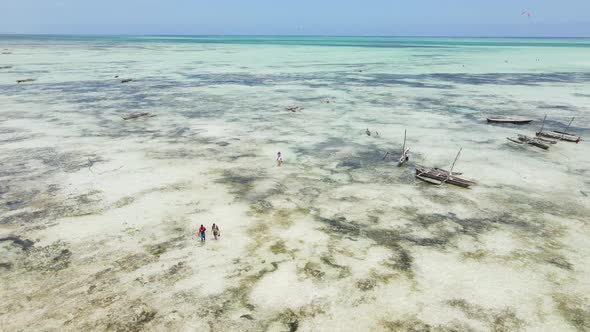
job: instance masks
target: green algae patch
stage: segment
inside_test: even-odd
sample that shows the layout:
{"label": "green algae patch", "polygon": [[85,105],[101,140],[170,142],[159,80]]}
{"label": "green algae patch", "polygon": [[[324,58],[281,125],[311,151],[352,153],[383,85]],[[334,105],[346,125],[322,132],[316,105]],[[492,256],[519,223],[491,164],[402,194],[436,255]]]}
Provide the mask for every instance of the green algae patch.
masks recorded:
{"label": "green algae patch", "polygon": [[137,253],[135,254],[130,254],[123,257],[115,261],[115,266],[121,270],[129,272],[134,271],[144,266],[152,263],[156,261],[154,257],[144,253]]}
{"label": "green algae patch", "polygon": [[489,256],[489,252],[485,250],[481,249],[477,249],[477,250],[465,252],[462,253],[462,257],[466,259],[469,259],[479,261]]}
{"label": "green algae patch", "polygon": [[580,296],[561,294],[554,294],[553,299],[557,306],[558,313],[573,327],[581,332],[590,330],[590,305],[588,305],[588,301]]}
{"label": "green algae patch", "polygon": [[184,233],[183,235],[176,237],[166,241],[151,245],[145,247],[147,252],[156,257],[159,257],[171,249],[174,248],[178,249],[183,247],[185,239]]}
{"label": "green algae patch", "polygon": [[113,204],[113,208],[121,208],[129,205],[135,202],[135,198],[128,196],[127,196],[118,200],[114,203]]}
{"label": "green algae patch", "polygon": [[145,325],[152,321],[156,317],[157,311],[142,303],[134,303],[127,309],[118,308],[116,312],[114,310],[109,316],[109,321],[106,322],[106,329],[111,331],[132,332],[137,332],[145,329]]}
{"label": "green algae patch", "polygon": [[337,264],[332,257],[326,256],[322,256],[320,259],[322,263],[326,264],[328,266],[337,270],[338,272],[338,278],[340,279],[345,278],[351,275],[351,271],[350,267]]}
{"label": "green algae patch", "polygon": [[397,320],[391,321],[385,320],[380,323],[387,331],[394,332],[429,332],[433,331],[432,326],[421,321],[417,319],[409,319],[405,320]]}
{"label": "green algae patch", "polygon": [[476,304],[470,303],[463,299],[454,299],[447,301],[448,305],[457,309],[463,312],[467,318],[483,322],[489,327],[490,331],[497,332],[510,332],[523,330],[526,324],[522,318],[518,317],[512,308],[508,307],[499,310],[495,309],[488,309]]}
{"label": "green algae patch", "polygon": [[326,273],[321,270],[321,266],[317,263],[311,262],[307,262],[304,267],[300,270],[300,273],[302,273],[308,278],[310,278],[319,281],[323,280],[324,277]]}
{"label": "green algae patch", "polygon": [[67,246],[65,242],[57,241],[47,246],[39,247],[34,246],[24,251],[24,256],[19,257],[19,264],[24,270],[43,272],[56,272],[67,268],[70,266],[72,253]]}
{"label": "green algae patch", "polygon": [[369,278],[364,278],[366,279],[361,279],[355,282],[355,287],[362,291],[369,291],[374,289],[377,285],[377,284],[376,280]]}
{"label": "green algae patch", "polygon": [[289,251],[287,249],[284,241],[277,241],[272,245],[270,246],[270,250],[272,253],[276,255],[281,254],[285,254]]}

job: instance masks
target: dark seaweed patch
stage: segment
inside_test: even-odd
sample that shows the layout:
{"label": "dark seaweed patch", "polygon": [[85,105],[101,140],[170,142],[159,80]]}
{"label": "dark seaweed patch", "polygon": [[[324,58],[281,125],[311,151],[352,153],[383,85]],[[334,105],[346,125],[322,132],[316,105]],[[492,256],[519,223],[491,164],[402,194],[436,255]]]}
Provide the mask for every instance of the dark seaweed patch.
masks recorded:
{"label": "dark seaweed patch", "polygon": [[263,213],[267,213],[273,210],[274,209],[273,204],[266,200],[258,200],[249,206],[255,212],[260,214]]}
{"label": "dark seaweed patch", "polygon": [[72,253],[66,246],[65,243],[58,241],[47,246],[39,247],[34,246],[23,252],[25,254],[19,258],[19,263],[23,269],[31,271],[48,272],[56,272],[67,268],[70,264]]}
{"label": "dark seaweed patch", "polygon": [[560,255],[552,255],[546,259],[547,263],[548,263],[557,267],[561,269],[568,270],[573,270],[573,266],[564,256]]}
{"label": "dark seaweed patch", "polygon": [[184,235],[173,238],[169,240],[155,244],[147,246],[146,249],[150,254],[154,256],[159,257],[168,251],[173,248],[180,248],[184,245],[186,240]]}
{"label": "dark seaweed patch", "polygon": [[560,315],[573,327],[582,332],[590,330],[590,307],[587,300],[579,296],[562,294],[554,294],[553,299],[557,305],[557,309]]}
{"label": "dark seaweed patch", "polygon": [[360,160],[344,160],[346,161],[342,161],[337,164],[337,167],[344,167],[352,169],[357,169],[362,167],[362,161]]}
{"label": "dark seaweed patch", "polygon": [[263,177],[259,174],[254,174],[249,170],[231,169],[233,170],[223,170],[222,177],[217,180],[216,179],[216,183],[227,184],[230,188],[230,192],[235,195],[242,198],[251,191],[254,187],[255,182]]}
{"label": "dark seaweed patch", "polygon": [[129,306],[128,308],[117,308],[111,311],[106,325],[106,329],[112,331],[116,331],[135,332],[145,330],[144,326],[156,317],[157,311],[151,308],[144,303],[137,301]]}
{"label": "dark seaweed patch", "polygon": [[332,268],[337,270],[338,272],[338,278],[344,278],[350,276],[351,272],[350,273],[350,268],[347,266],[340,265],[334,262],[333,258],[328,256],[322,256],[320,259],[322,263],[323,263]]}
{"label": "dark seaweed patch", "polygon": [[[129,254],[115,261],[115,266],[120,270],[128,272],[136,270],[143,266],[144,266],[153,262],[156,260],[155,258],[143,253],[138,253],[136,254]],[[114,271],[106,271],[111,273]],[[100,275],[96,276],[99,277]]]}
{"label": "dark seaweed patch", "polygon": [[487,309],[476,304],[472,304],[462,299],[454,299],[447,302],[449,306],[459,309],[469,318],[483,322],[488,325],[491,331],[498,332],[504,332],[519,331],[523,329],[525,325],[525,321],[517,316],[512,308],[506,308],[499,310]]}
{"label": "dark seaweed patch", "polygon": [[415,318],[411,318],[412,319],[390,321],[386,320],[382,321],[381,324],[387,331],[394,332],[429,332],[433,331],[433,327],[429,324],[423,322]]}
{"label": "dark seaweed patch", "polygon": [[302,271],[308,278],[312,278],[318,280],[323,280],[324,277],[326,273],[320,269],[320,268],[319,264],[312,262],[307,262],[302,270]]}
{"label": "dark seaweed patch", "polygon": [[4,269],[9,270],[13,267],[13,264],[8,262],[4,262],[0,263],[0,269]]}
{"label": "dark seaweed patch", "polygon": [[33,247],[34,246],[34,242],[30,240],[26,239],[23,239],[17,236],[10,236],[6,237],[0,238],[0,242],[10,241],[10,242],[24,250],[28,250],[28,249]]}
{"label": "dark seaweed patch", "polygon": [[347,221],[346,217],[336,217],[334,218],[319,218],[320,221],[328,225],[329,229],[334,232],[344,235],[354,236],[358,236],[361,234],[361,230],[362,226],[353,222]]}
{"label": "dark seaweed patch", "polygon": [[372,290],[377,286],[377,282],[373,279],[368,278],[364,279],[363,279],[356,281],[355,285],[356,287],[357,288],[362,291],[368,291]]}

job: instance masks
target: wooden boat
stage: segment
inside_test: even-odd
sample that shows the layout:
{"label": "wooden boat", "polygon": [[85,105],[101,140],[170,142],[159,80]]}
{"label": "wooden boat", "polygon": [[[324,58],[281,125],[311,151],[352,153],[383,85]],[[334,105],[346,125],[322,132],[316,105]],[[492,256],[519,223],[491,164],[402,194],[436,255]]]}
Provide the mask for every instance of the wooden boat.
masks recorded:
{"label": "wooden boat", "polygon": [[539,131],[541,132],[536,132],[536,136],[541,136],[560,140],[565,141],[578,143],[582,140],[581,137],[577,136],[574,134],[558,131]]}
{"label": "wooden boat", "polygon": [[130,78],[127,79],[123,79],[119,82],[124,83],[132,82],[134,80]]}
{"label": "wooden boat", "polygon": [[566,132],[575,118],[573,116],[568,125],[564,131],[543,131],[545,122],[548,115],[545,115],[541,128],[536,134],[537,137],[541,136],[555,139],[565,141],[578,143],[582,140],[580,136]]}
{"label": "wooden boat", "polygon": [[134,112],[136,113],[131,113],[122,117],[123,120],[136,119],[136,118],[145,117],[154,117],[157,115],[147,112]]}
{"label": "wooden boat", "polygon": [[416,166],[416,178],[434,185],[439,185],[443,183],[447,183],[462,187],[467,188],[472,185],[476,185],[476,182],[460,178],[456,175],[460,175],[460,173],[454,173],[453,170],[457,160],[463,148],[461,148],[451,166],[450,171],[438,168],[433,168],[421,166]]}
{"label": "wooden boat", "polygon": [[445,170],[437,168],[432,168],[421,166],[416,166],[416,178],[429,183],[437,185],[439,184],[446,183],[466,188],[476,184],[476,182],[457,177],[454,172],[453,174]]}
{"label": "wooden boat", "polygon": [[525,118],[521,117],[517,117],[497,116],[492,116],[487,118],[487,122],[489,123],[493,123],[514,124],[527,124],[533,121],[532,119]]}
{"label": "wooden boat", "polygon": [[36,80],[37,79],[21,79],[16,81],[18,85],[19,84],[28,82],[32,82]]}
{"label": "wooden boat", "polygon": [[532,138],[525,135],[518,134],[517,138],[511,138],[507,137],[508,140],[515,143],[520,144],[526,144],[534,146],[543,149],[547,150],[549,147],[543,140],[536,138]]}

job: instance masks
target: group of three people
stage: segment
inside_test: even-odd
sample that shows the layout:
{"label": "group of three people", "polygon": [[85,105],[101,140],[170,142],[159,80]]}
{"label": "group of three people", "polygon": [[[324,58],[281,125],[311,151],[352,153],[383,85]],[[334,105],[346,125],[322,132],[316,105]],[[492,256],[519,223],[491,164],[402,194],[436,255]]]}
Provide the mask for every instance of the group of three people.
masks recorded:
{"label": "group of three people", "polygon": [[[214,222],[211,228],[211,231],[213,235],[215,240],[217,240],[220,235],[220,231],[218,225],[217,226]],[[199,235],[201,242],[205,241],[206,239],[206,229],[202,223],[199,229]]]}

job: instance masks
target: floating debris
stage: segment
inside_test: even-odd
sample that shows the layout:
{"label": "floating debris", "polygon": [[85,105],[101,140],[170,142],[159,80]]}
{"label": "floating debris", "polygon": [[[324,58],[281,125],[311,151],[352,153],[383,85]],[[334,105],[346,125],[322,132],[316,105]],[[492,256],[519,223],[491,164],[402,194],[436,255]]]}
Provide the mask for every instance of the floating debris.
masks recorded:
{"label": "floating debris", "polygon": [[285,110],[292,112],[296,112],[300,111],[304,109],[302,106],[295,105],[291,105],[284,108],[287,109]]}
{"label": "floating debris", "polygon": [[23,83],[36,81],[36,79],[23,79],[15,81],[18,83],[16,84],[20,84]]}
{"label": "floating debris", "polygon": [[534,120],[522,117],[515,116],[517,117],[497,116],[492,116],[487,118],[487,122],[490,123],[494,123],[515,124],[527,124],[533,121]]}
{"label": "floating debris", "polygon": [[0,66],[0,70],[3,69],[10,69],[14,67],[12,66]]}
{"label": "floating debris", "polygon": [[133,112],[135,113],[131,113],[121,117],[125,120],[140,118],[153,117],[157,116],[157,115],[147,112]]}

